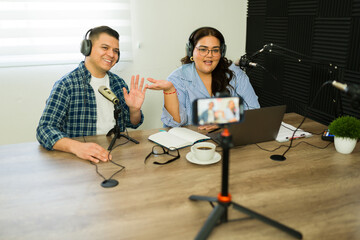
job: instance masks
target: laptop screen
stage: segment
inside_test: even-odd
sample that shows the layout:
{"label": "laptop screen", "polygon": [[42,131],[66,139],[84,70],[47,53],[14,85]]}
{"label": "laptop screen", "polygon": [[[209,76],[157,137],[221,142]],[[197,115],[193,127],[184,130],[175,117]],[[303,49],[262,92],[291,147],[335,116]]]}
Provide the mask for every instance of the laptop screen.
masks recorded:
{"label": "laptop screen", "polygon": [[[286,108],[285,104],[279,106],[267,107],[256,109],[246,110],[244,114],[244,121],[236,124],[229,125],[228,128],[232,136],[232,141],[234,146],[237,146],[262,142],[268,141],[275,140],[279,131]],[[220,143],[221,141],[221,137],[220,132],[214,132],[212,133],[208,133],[207,135],[212,138],[215,142]]]}

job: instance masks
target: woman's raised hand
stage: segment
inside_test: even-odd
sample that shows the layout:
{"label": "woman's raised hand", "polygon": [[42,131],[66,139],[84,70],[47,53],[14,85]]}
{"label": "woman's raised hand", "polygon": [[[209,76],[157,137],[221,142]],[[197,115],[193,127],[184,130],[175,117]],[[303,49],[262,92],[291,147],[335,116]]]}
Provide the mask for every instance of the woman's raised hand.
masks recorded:
{"label": "woman's raised hand", "polygon": [[152,78],[147,78],[147,80],[153,84],[150,85],[146,84],[145,88],[153,90],[162,90],[166,92],[169,91],[173,91],[175,89],[172,83],[172,82],[165,80],[156,80]]}

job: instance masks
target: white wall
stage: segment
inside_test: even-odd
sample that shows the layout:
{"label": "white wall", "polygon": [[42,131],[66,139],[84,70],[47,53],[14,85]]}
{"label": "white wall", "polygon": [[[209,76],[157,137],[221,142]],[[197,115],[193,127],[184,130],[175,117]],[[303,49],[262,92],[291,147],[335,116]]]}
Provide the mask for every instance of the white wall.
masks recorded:
{"label": "white wall", "polygon": [[[235,60],[245,53],[246,19],[247,1],[243,0],[147,0],[131,0],[132,16],[133,62],[117,64],[112,71],[116,73],[129,83],[132,74],[139,74],[146,78],[165,79],[173,70],[181,65],[180,60],[185,54],[185,45],[191,32],[201,26],[213,26],[222,32],[225,38],[227,46],[227,58]],[[78,65],[39,66],[10,68],[0,68],[0,107],[1,113],[0,136],[0,145],[36,141],[35,131],[46,101],[54,82],[77,66]],[[162,91],[147,91],[143,109],[145,120],[140,129],[146,129],[162,127],[160,119],[163,101]]]}

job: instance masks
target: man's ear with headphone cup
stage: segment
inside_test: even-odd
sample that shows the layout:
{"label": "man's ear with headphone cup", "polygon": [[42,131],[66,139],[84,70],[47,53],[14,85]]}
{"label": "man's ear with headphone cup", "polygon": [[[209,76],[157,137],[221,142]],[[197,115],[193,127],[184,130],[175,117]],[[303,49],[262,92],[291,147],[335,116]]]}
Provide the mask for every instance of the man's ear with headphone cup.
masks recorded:
{"label": "man's ear with headphone cup", "polygon": [[92,46],[91,40],[85,39],[84,39],[81,44],[81,53],[85,56],[89,56],[91,52]]}

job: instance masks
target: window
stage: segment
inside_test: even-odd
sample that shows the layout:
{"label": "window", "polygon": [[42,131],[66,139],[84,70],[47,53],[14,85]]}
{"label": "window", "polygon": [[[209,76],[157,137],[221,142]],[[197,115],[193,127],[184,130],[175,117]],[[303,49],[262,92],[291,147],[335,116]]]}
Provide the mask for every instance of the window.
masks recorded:
{"label": "window", "polygon": [[79,62],[85,58],[80,52],[80,44],[88,30],[94,27],[102,25],[106,25],[118,31],[120,35],[120,50],[121,54],[120,61],[129,61],[132,59],[130,9],[130,0],[64,0],[60,1],[50,0],[11,0],[9,1],[0,1],[0,67],[9,67],[39,65],[66,64],[71,64]]}

